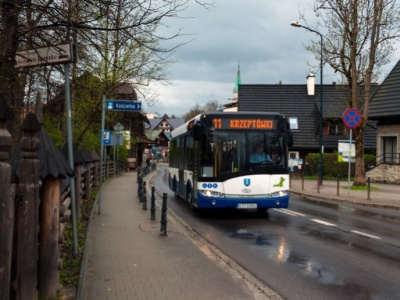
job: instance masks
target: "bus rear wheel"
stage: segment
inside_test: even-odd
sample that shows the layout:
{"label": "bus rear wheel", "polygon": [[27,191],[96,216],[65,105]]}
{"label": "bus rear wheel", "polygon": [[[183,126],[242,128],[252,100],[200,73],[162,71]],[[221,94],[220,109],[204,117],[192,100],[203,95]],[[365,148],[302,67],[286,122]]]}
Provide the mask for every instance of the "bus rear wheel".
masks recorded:
{"label": "bus rear wheel", "polygon": [[174,179],[173,182],[173,188],[175,199],[178,199],[179,198],[178,187],[177,181]]}
{"label": "bus rear wheel", "polygon": [[186,202],[189,208],[193,211],[195,210],[195,208],[193,204],[193,199],[191,190],[188,190],[186,194]]}

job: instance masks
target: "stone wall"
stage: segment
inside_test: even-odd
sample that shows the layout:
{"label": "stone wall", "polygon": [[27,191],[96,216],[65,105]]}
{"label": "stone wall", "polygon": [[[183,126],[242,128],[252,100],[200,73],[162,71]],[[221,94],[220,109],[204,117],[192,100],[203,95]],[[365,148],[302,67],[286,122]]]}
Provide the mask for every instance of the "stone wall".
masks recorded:
{"label": "stone wall", "polygon": [[381,164],[375,168],[367,172],[366,173],[366,178],[370,177],[371,181],[372,182],[389,183],[400,184],[400,165]]}

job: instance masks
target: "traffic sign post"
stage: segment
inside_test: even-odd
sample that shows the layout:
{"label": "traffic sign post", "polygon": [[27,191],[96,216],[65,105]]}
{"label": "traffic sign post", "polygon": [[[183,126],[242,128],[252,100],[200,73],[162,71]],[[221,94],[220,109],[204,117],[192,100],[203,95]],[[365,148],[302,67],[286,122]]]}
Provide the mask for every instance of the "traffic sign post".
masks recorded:
{"label": "traffic sign post", "polygon": [[[102,102],[102,115],[101,124],[102,122],[101,129],[101,139],[100,162],[100,180],[99,184],[98,207],[98,214],[101,214],[101,202],[102,194],[101,192],[103,176],[103,161],[105,156],[104,153],[104,145],[111,145],[112,141],[112,134],[111,130],[105,130],[105,114],[106,110],[140,112],[141,110],[141,102],[136,101],[124,100],[112,100],[106,99],[106,95],[103,95]],[[121,127],[122,131],[123,127],[119,122],[116,126]],[[109,139],[106,138],[109,137]]]}
{"label": "traffic sign post", "polygon": [[[362,118],[360,113],[357,109],[351,108],[349,108],[344,112],[342,116],[342,120],[345,126],[350,129],[349,145],[349,149],[351,149],[352,133],[352,129],[356,128],[361,124]],[[348,168],[348,186],[347,195],[349,195],[350,185],[351,164],[351,156],[349,153]]]}

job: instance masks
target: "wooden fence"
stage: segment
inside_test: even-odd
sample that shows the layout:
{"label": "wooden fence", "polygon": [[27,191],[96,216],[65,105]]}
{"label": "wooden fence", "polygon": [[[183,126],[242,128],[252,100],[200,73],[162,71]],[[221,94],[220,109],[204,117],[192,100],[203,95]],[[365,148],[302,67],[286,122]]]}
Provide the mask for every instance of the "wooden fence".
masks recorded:
{"label": "wooden fence", "polygon": [[[4,102],[0,98],[0,299],[36,300],[39,296],[44,299],[56,299],[57,293],[60,289],[60,273],[61,267],[60,250],[64,242],[64,230],[66,223],[71,221],[72,211],[70,185],[70,180],[75,180],[76,192],[75,205],[77,221],[81,216],[81,204],[84,199],[89,199],[92,188],[98,185],[100,174],[100,164],[98,156],[95,152],[80,151],[75,160],[73,171],[62,154],[54,145],[34,114],[28,114],[22,126],[23,134],[19,151],[10,156],[11,136],[7,129],[6,124],[9,117]],[[114,163],[108,159],[104,167],[104,177],[114,176]]]}

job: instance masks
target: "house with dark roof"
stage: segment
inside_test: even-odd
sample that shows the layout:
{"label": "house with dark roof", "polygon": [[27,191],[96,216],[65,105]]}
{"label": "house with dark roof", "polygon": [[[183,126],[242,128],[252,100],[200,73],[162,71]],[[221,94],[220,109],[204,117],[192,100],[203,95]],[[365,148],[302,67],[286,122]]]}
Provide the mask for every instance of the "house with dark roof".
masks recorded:
{"label": "house with dark roof", "polygon": [[377,122],[376,147],[376,167],[367,172],[367,176],[373,181],[380,182],[400,183],[400,60],[394,67],[371,99],[369,109],[369,119]]}
{"label": "house with dark roof", "polygon": [[[239,84],[238,111],[255,111],[278,112],[288,118],[291,125],[294,140],[293,147],[290,148],[290,158],[304,158],[310,152],[319,152],[320,130],[320,90],[321,86],[317,85],[314,88],[314,92],[308,95],[307,84],[292,84],[288,85],[278,84]],[[323,129],[322,133],[323,141],[323,152],[330,152],[337,151],[339,140],[349,140],[349,131],[344,125],[342,121],[342,116],[344,112],[348,107],[349,91],[347,86],[332,83],[334,84],[323,85]],[[376,143],[374,123],[367,125],[364,137],[364,143],[366,151],[375,152]],[[372,90],[376,90],[377,86],[373,86]]]}
{"label": "house with dark roof", "polygon": [[157,130],[161,130],[162,132],[169,133],[176,128],[183,124],[184,124],[184,119],[175,119],[177,118],[171,119],[167,116],[169,115],[164,114],[163,118],[159,118],[149,119],[150,123],[150,128],[147,130],[153,130],[151,131]]}
{"label": "house with dark roof", "polygon": [[[159,159],[165,159],[168,155],[168,151],[169,141],[171,138],[170,132],[184,123],[184,119],[170,119],[168,115],[164,114],[163,118],[157,119],[159,118],[148,119],[150,127],[145,129],[145,134],[148,139],[154,141],[147,147],[153,151],[147,151],[148,157]],[[151,157],[152,153],[155,157]]]}

